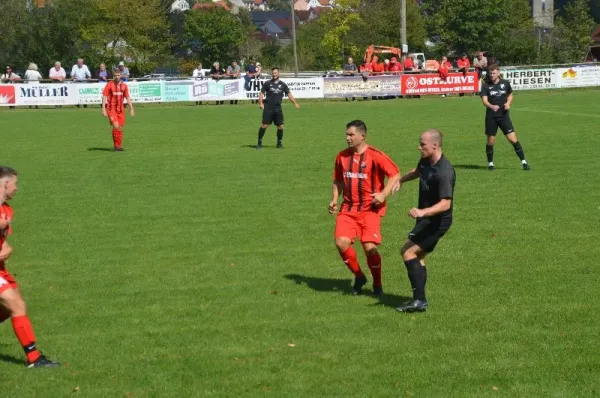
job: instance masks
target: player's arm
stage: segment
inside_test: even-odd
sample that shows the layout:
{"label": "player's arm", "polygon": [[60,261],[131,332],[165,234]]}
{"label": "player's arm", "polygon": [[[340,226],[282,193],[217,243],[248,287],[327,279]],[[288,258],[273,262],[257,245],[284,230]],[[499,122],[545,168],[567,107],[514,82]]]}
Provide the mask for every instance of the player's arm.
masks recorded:
{"label": "player's arm", "polygon": [[418,209],[414,208],[410,210],[409,215],[413,218],[427,217],[431,217],[437,215],[446,211],[450,209],[452,205],[452,198],[442,198],[439,202],[432,206],[424,209]]}
{"label": "player's arm", "polygon": [[301,106],[297,103],[297,102],[292,93],[288,91],[287,96],[288,94],[288,99],[292,102],[297,109]]}
{"label": "player's arm", "polygon": [[104,117],[108,116],[107,113],[106,107],[107,101],[107,95],[103,94],[102,99],[102,113]]}
{"label": "player's arm", "polygon": [[339,198],[339,197],[343,191],[344,187],[344,183],[342,179],[342,181],[334,180],[332,186],[332,197],[329,206],[329,212],[330,214],[334,214],[337,210],[337,205]]}
{"label": "player's arm", "polygon": [[488,96],[486,95],[484,95],[480,98],[482,98],[482,102],[485,107],[490,109],[494,111],[495,113],[499,108],[499,106],[491,104],[488,100]]}
{"label": "player's arm", "polygon": [[264,109],[263,98],[264,100],[264,92],[263,94],[264,85],[260,92],[259,91],[259,96],[258,101],[259,107],[260,109]]}
{"label": "player's arm", "polygon": [[513,91],[511,86],[509,82],[508,84],[507,91],[508,96],[507,97],[507,101],[504,107],[506,109],[504,110],[509,110],[511,106],[513,99]]}
{"label": "player's arm", "polygon": [[125,90],[124,89],[125,98],[130,109],[130,115],[133,116],[135,115],[133,102],[131,99],[128,88],[127,86]]}
{"label": "player's arm", "polygon": [[10,256],[12,252],[12,248],[8,243],[7,241],[4,241],[1,248],[0,249],[0,261],[4,261],[8,259]]}
{"label": "player's arm", "polygon": [[418,168],[415,168],[401,177],[400,180],[400,184],[416,179],[420,177],[420,172]]}

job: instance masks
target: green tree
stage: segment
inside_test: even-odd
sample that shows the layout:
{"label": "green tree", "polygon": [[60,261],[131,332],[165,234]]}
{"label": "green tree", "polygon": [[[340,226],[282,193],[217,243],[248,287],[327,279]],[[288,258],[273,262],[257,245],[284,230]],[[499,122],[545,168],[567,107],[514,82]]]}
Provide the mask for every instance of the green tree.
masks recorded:
{"label": "green tree", "polygon": [[290,0],[268,0],[268,6],[270,10],[288,11],[292,9],[291,8]]}
{"label": "green tree", "polygon": [[328,52],[331,59],[335,61],[332,67],[341,67],[344,61],[345,55],[358,53],[360,51],[349,35],[352,29],[358,27],[361,23],[360,15],[358,11],[360,4],[360,0],[338,0],[335,7],[330,11],[323,13],[318,22],[324,26],[324,34],[321,43]]}
{"label": "green tree", "polygon": [[25,62],[24,49],[22,43],[23,38],[28,36],[33,28],[33,23],[30,13],[24,5],[25,3],[20,0],[3,0],[0,15],[0,26],[2,26],[2,39],[0,39],[0,61],[4,64],[10,64],[16,68]]}
{"label": "green tree", "polygon": [[[333,56],[330,53],[321,43],[325,33],[325,24],[321,23],[317,20],[310,23],[299,26],[297,30],[297,45],[298,65],[300,70],[326,70],[332,67],[335,63],[339,61],[339,57]],[[290,45],[282,49],[281,53],[282,65],[287,65],[291,67],[293,64],[293,46]]]}
{"label": "green tree", "polygon": [[579,62],[583,60],[588,51],[589,47],[592,43],[591,34],[595,25],[594,20],[590,12],[589,4],[587,0],[574,0],[567,4],[564,10],[564,16],[558,16],[556,20],[556,26],[552,34],[555,61],[560,63]]}

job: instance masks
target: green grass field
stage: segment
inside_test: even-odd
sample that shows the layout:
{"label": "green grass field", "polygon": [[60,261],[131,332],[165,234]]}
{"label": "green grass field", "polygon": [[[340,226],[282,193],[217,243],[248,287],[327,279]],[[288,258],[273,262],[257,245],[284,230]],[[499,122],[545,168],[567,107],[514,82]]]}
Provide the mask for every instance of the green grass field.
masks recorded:
{"label": "green grass field", "polygon": [[[511,117],[533,171],[524,173],[512,148],[500,134],[496,149],[496,172],[485,171],[484,109],[477,97],[357,102],[306,102],[299,111],[286,104],[285,150],[275,150],[275,128],[268,130],[263,151],[253,150],[260,116],[257,106],[140,106],[126,126],[124,154],[92,149],[112,147],[108,125],[98,109],[0,110],[0,162],[19,169],[20,190],[12,203],[15,210],[14,234],[10,238],[15,252],[7,265],[21,284],[42,352],[65,365],[59,369],[25,370],[23,353],[8,321],[0,326],[0,376],[5,397],[60,397],[69,395],[118,397],[209,396],[387,396],[391,397],[540,396],[597,396],[600,392],[599,285],[600,183],[598,90],[516,93]],[[351,275],[339,258],[333,242],[334,218],[327,213],[334,157],[345,145],[345,122],[361,117],[369,126],[368,142],[388,153],[405,172],[417,164],[419,132],[434,126],[445,132],[445,153],[457,169],[454,225],[428,260],[428,312],[414,315],[400,314],[393,309],[411,292],[399,248],[413,224],[406,212],[416,204],[418,182],[408,183],[391,201],[381,231],[385,298],[349,296]],[[361,266],[368,271],[361,252]]]}

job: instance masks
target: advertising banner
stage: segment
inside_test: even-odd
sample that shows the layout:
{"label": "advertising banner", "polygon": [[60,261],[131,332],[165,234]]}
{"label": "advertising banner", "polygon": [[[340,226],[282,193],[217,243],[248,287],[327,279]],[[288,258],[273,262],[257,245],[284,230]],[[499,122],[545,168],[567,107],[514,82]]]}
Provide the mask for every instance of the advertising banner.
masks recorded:
{"label": "advertising banner", "polygon": [[466,75],[462,73],[449,73],[445,80],[441,78],[439,73],[419,74],[403,74],[401,80],[402,95],[436,95],[456,93],[471,93],[479,91],[479,82],[477,72],[468,72]]}
{"label": "advertising banner", "polygon": [[179,81],[167,81],[163,82],[163,102],[183,102],[192,101],[192,92],[194,81],[192,80],[183,80]]}
{"label": "advertising banner", "polygon": [[553,89],[558,87],[558,82],[556,70],[549,68],[544,69],[530,69],[522,70],[506,69],[508,70],[501,69],[501,76],[505,79],[509,80],[513,90],[525,90],[548,89]]}
{"label": "advertising banner", "polygon": [[103,91],[106,83],[82,83],[77,85],[73,88],[77,88],[78,104],[102,104],[102,99]]}
{"label": "advertising banner", "polygon": [[162,81],[151,81],[149,82],[127,82],[131,98],[134,103],[138,102],[139,103],[162,102],[163,98]]}
{"label": "advertising banner", "polygon": [[324,98],[331,98],[358,97],[383,96],[396,96],[400,95],[400,76],[369,76],[367,77],[357,76],[351,77],[328,77],[324,78]]}
{"label": "advertising banner", "polygon": [[[281,80],[287,84],[290,91],[295,98],[323,98],[323,78],[286,78]],[[252,79],[246,87],[245,80],[241,78],[241,82],[243,90],[239,99],[258,99],[259,92],[264,84],[268,79]]]}
{"label": "advertising banner", "polygon": [[206,80],[191,80],[192,93],[191,100],[194,101],[217,101],[241,99],[243,94],[243,79],[225,79],[217,81],[215,80],[210,79]]}
{"label": "advertising banner", "polygon": [[54,84],[32,83],[26,83],[22,84],[0,84],[0,105],[5,106],[34,105],[72,105],[77,104],[77,92],[75,84]]}
{"label": "advertising banner", "polygon": [[558,84],[559,88],[585,87],[600,86],[600,66],[585,66],[581,67],[561,68],[556,69]]}

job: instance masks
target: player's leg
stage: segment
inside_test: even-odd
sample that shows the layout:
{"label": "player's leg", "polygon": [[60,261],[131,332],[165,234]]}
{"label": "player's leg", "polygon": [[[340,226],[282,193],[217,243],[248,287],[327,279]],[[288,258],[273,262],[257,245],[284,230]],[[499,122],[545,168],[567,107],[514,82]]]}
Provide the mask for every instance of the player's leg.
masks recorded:
{"label": "player's leg", "polygon": [[277,127],[277,148],[282,148],[282,142],[284,131],[284,120],[283,113],[281,109],[279,109],[275,111],[274,121]]}
{"label": "player's leg", "polygon": [[355,281],[353,287],[353,294],[357,295],[362,293],[362,288],[367,282],[367,280],[359,265],[358,261],[357,254],[352,245],[358,232],[358,227],[355,218],[346,214],[340,214],[336,217],[335,234],[335,242],[339,253],[343,261],[351,272],[355,275]]}
{"label": "player's leg", "polygon": [[494,163],[494,150],[495,140],[498,128],[498,125],[493,117],[489,115],[486,115],[485,123],[486,145],[486,153],[488,164],[488,170],[495,170]]}
{"label": "player's leg", "polygon": [[264,111],[263,109],[262,122],[260,129],[259,127],[258,136],[257,149],[261,149],[262,147],[262,141],[268,127],[273,121],[274,116],[272,111],[269,109],[265,107]]}
{"label": "player's leg", "polygon": [[25,302],[23,299],[14,279],[9,280],[4,273],[0,278],[0,308],[2,308],[2,313],[10,315],[14,332],[25,352],[27,359],[26,367],[49,367],[60,366],[59,364],[48,360],[39,352],[36,346],[35,335],[30,321],[27,315]]}
{"label": "player's leg", "polygon": [[512,145],[515,151],[521,162],[522,166],[524,170],[530,170],[530,167],[527,162],[521,145],[517,137],[511,120],[508,115],[500,122],[500,127],[507,139]]}
{"label": "player's leg", "polygon": [[125,117],[123,113],[116,115],[115,119],[115,123],[113,123],[113,139],[115,151],[123,151],[122,145],[123,137],[123,132],[125,121]]}
{"label": "player's leg", "polygon": [[360,239],[367,258],[367,263],[373,278],[373,290],[374,294],[380,296],[383,294],[382,281],[381,257],[378,251],[378,247],[381,243],[381,236],[380,229],[381,217],[377,214],[373,212],[363,212],[358,220],[358,222]]}

